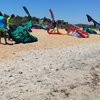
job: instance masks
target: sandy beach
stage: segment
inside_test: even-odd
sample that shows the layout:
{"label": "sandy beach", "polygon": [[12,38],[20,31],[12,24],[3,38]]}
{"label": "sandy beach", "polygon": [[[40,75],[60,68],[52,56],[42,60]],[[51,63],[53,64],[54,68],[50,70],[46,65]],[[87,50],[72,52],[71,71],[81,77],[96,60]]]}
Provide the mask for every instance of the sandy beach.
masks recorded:
{"label": "sandy beach", "polygon": [[[55,48],[68,48],[69,46],[73,46],[83,44],[90,44],[88,45],[95,43],[96,41],[96,43],[100,41],[100,36],[98,35],[90,35],[90,37],[88,38],[80,38],[64,35],[49,35],[47,32],[47,31],[40,29],[36,30],[33,30],[33,32],[31,34],[37,37],[38,37],[38,42],[30,43],[26,44],[22,44],[6,45],[6,46],[2,44],[0,44],[1,51],[0,54],[0,61],[8,59],[11,59],[13,55],[21,51],[25,51],[36,50],[44,49]],[[62,30],[59,31],[66,33],[66,31],[62,29]],[[3,38],[2,41],[4,44]]]}
{"label": "sandy beach", "polygon": [[[91,34],[89,38],[80,38],[64,35],[49,35],[45,30],[39,29],[37,30],[33,30],[32,34],[38,38],[38,42],[30,43],[26,44],[22,44],[6,45],[0,44],[0,50],[1,48],[0,57],[0,100],[100,100],[100,35],[92,35]],[[59,30],[65,32],[67,31],[61,30]]]}

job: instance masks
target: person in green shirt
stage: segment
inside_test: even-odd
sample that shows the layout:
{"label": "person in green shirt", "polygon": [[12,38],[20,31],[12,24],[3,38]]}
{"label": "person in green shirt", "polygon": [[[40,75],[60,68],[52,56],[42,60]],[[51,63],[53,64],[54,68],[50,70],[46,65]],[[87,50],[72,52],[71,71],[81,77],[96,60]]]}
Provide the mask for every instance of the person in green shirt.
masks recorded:
{"label": "person in green shirt", "polygon": [[8,35],[8,40],[10,40],[10,33],[11,31],[14,27],[14,21],[15,15],[13,13],[11,16],[7,18],[7,23]]}
{"label": "person in green shirt", "polygon": [[10,27],[8,28],[13,27],[14,23],[13,25],[15,15],[13,13],[11,16],[7,18],[7,26]]}

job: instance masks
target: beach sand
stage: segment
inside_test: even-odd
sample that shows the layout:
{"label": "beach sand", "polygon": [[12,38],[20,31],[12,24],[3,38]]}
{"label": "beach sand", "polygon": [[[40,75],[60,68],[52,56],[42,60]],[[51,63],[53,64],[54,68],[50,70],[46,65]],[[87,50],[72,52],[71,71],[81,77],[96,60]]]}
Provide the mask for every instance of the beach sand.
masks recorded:
{"label": "beach sand", "polygon": [[[38,42],[25,44],[4,45],[0,45],[1,52],[0,53],[0,100],[100,100],[100,35],[92,35],[91,34],[89,38],[80,38],[64,35],[49,35],[45,30],[39,29],[41,30],[33,30],[32,34],[38,37]],[[63,31],[65,30],[60,30]]]}
{"label": "beach sand", "polygon": [[[68,48],[69,46],[73,46],[83,44],[92,44],[96,42],[99,42],[100,40],[100,36],[98,35],[90,35],[90,37],[88,38],[80,38],[64,35],[57,35],[53,34],[53,35],[51,34],[50,36],[47,32],[47,31],[40,29],[37,30],[36,28],[31,34],[35,35],[34,36],[38,37],[38,42],[23,44],[6,45],[0,44],[0,50],[1,48],[0,55],[0,61],[8,59],[10,59],[13,57],[11,56],[21,51],[25,51],[36,50],[42,49],[55,48]],[[64,30],[59,30],[62,32],[66,33],[66,31]],[[4,44],[3,38],[2,41]]]}

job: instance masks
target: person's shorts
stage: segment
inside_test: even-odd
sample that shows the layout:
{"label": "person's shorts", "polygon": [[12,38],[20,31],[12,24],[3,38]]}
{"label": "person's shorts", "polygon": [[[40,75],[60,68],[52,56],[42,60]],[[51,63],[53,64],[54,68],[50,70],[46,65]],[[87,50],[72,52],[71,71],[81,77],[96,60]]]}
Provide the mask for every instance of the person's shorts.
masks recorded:
{"label": "person's shorts", "polygon": [[0,36],[6,36],[7,38],[8,34],[6,28],[0,28]]}
{"label": "person's shorts", "polygon": [[4,28],[0,28],[0,31],[6,33],[8,31]]}

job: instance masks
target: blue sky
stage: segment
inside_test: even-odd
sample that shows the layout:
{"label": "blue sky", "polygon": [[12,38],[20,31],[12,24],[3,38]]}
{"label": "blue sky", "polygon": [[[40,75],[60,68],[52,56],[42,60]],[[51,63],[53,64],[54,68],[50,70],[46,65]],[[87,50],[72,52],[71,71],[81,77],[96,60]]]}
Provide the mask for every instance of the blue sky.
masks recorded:
{"label": "blue sky", "polygon": [[68,22],[73,24],[80,23],[86,23],[90,24],[87,21],[86,14],[88,14],[92,16],[95,20],[100,21],[100,0],[0,0],[0,8],[1,12],[6,13],[10,15],[13,13],[13,14],[21,16],[27,15],[26,14],[22,8],[22,6],[26,6],[30,12],[31,15],[34,16],[38,17],[39,18],[46,17],[51,18],[49,11],[50,7],[53,11],[55,16],[55,19],[58,20],[58,19],[68,21]]}

